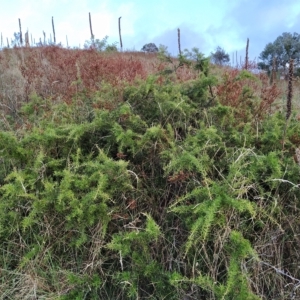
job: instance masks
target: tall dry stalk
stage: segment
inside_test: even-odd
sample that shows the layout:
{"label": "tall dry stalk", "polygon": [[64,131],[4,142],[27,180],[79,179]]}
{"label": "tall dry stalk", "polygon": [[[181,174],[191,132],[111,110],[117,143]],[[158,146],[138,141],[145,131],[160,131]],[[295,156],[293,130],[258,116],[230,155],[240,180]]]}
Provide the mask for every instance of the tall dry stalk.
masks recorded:
{"label": "tall dry stalk", "polygon": [[2,31],[1,34],[1,49],[3,46],[3,40]]}
{"label": "tall dry stalk", "polygon": [[123,47],[121,33],[121,17],[119,17],[118,22],[119,33],[120,45],[121,51],[123,51]]}
{"label": "tall dry stalk", "polygon": [[292,104],[293,86],[293,59],[290,59],[289,66],[289,72],[288,83],[287,100],[287,105],[286,120],[288,120],[291,114]]}
{"label": "tall dry stalk", "polygon": [[21,21],[19,17],[18,21],[19,19],[19,27],[20,39],[20,43],[22,47],[23,44],[22,32],[21,25]]}
{"label": "tall dry stalk", "polygon": [[272,70],[271,83],[275,83],[276,81],[276,57],[275,55],[273,59]]}
{"label": "tall dry stalk", "polygon": [[286,121],[284,129],[282,145],[282,154],[283,156],[285,145],[286,134],[288,123],[288,121],[290,117],[292,108],[292,104],[293,86],[293,59],[290,59],[289,64],[288,84],[287,97],[287,104],[286,117]]}
{"label": "tall dry stalk", "polygon": [[248,70],[248,61],[249,61],[248,57],[249,43],[249,38],[247,38],[246,50],[245,63],[245,69]]}
{"label": "tall dry stalk", "polygon": [[180,34],[180,30],[178,27],[178,43],[179,55],[183,54],[181,52],[181,47]]}
{"label": "tall dry stalk", "polygon": [[52,24],[53,34],[54,44],[56,44],[56,41],[55,30],[53,17],[52,15]]}

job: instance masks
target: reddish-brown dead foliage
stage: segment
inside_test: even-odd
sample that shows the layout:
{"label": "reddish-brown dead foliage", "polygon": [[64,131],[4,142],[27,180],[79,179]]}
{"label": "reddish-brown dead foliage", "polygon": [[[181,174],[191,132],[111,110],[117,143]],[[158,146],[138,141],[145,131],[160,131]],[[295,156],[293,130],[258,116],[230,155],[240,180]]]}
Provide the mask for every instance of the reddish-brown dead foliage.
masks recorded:
{"label": "reddish-brown dead foliage", "polygon": [[[42,47],[40,48],[18,48],[10,50],[5,50],[0,56],[0,61],[1,67],[6,69],[12,68],[12,64],[21,72],[22,78],[18,77],[19,80],[24,79],[23,84],[24,100],[28,99],[29,95],[34,92],[43,97],[58,98],[68,102],[76,92],[84,90],[90,92],[101,89],[101,82],[105,82],[117,87],[124,82],[132,82],[138,77],[145,78],[147,73],[141,61],[132,56],[124,55],[120,53],[110,54],[106,54],[98,53],[93,50],[75,50],[65,49],[58,47]],[[10,81],[13,86],[14,82]]]}
{"label": "reddish-brown dead foliage", "polygon": [[251,111],[253,116],[257,118],[262,118],[266,113],[270,112],[271,106],[282,92],[276,84],[269,85],[269,80],[267,75],[262,73],[254,75],[254,78],[241,77],[241,71],[237,69],[229,69],[222,75],[222,83],[217,86],[217,94],[221,103],[221,104],[231,106],[236,108],[236,115],[241,118],[247,118],[243,113]]}
{"label": "reddish-brown dead foliage", "polygon": [[[69,103],[78,92],[83,92],[88,96],[96,91],[107,87],[107,83],[118,91],[117,102],[122,100],[122,89],[126,83],[132,83],[138,78],[145,78],[151,74],[163,74],[157,78],[157,82],[163,84],[166,79],[181,82],[194,79],[199,75],[193,68],[186,65],[178,67],[179,63],[177,59],[173,57],[172,62],[163,62],[158,59],[156,54],[147,54],[139,52],[111,53],[99,53],[94,50],[66,49],[60,47],[48,46],[46,47],[4,49],[0,54],[0,68],[2,72],[0,79],[0,101],[2,111],[11,113],[18,110],[22,103],[27,102],[31,94],[35,93],[41,97]],[[239,80],[240,71],[236,69],[226,69],[223,75],[223,82],[217,86],[217,94],[222,104],[237,107],[241,118],[247,110],[245,106],[251,106],[251,110],[254,115],[259,117],[270,109],[271,105],[281,92],[277,86],[269,84],[268,77],[264,74],[255,75],[258,80],[244,78]],[[94,103],[95,107],[110,109],[114,107],[113,103],[112,102]],[[163,75],[165,70],[174,70],[168,75]],[[249,67],[254,68],[254,64],[249,63]],[[245,87],[249,87],[248,92]]]}
{"label": "reddish-brown dead foliage", "polygon": [[[111,53],[99,53],[94,50],[66,49],[55,46],[45,46],[47,47],[3,49],[0,54],[0,68],[3,72],[1,77],[0,84],[4,87],[0,89],[0,100],[5,111],[9,112],[18,110],[22,103],[27,102],[31,94],[35,93],[45,99],[46,98],[70,103],[75,94],[79,92],[83,92],[87,95],[93,94],[96,90],[100,90],[106,83],[117,89],[122,96],[122,89],[126,83],[132,83],[138,78],[144,79],[150,74],[159,74],[159,72],[169,67],[167,63],[163,63],[158,59],[156,54],[147,54],[139,52]],[[196,73],[186,66],[185,65],[172,74],[173,81],[183,81],[195,78]]]}

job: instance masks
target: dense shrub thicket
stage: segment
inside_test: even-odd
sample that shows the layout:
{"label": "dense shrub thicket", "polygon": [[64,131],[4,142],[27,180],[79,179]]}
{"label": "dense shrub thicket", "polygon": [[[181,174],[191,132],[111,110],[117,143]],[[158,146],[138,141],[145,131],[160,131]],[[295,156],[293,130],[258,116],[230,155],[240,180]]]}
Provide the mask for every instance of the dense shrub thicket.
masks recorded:
{"label": "dense shrub thicket", "polygon": [[[290,299],[296,295],[299,285],[300,271],[297,264],[299,260],[299,222],[300,124],[294,115],[286,125],[284,112],[271,110],[278,93],[275,86],[266,88],[266,81],[247,72],[228,72],[219,81],[214,77],[200,72],[197,79],[180,83],[154,75],[124,86],[121,96],[117,88],[109,83],[93,93],[78,92],[69,102],[57,102],[32,94],[28,103],[24,103],[17,113],[1,122],[0,141],[0,281],[1,299],[248,299]],[[18,128],[14,129],[17,114]]]}

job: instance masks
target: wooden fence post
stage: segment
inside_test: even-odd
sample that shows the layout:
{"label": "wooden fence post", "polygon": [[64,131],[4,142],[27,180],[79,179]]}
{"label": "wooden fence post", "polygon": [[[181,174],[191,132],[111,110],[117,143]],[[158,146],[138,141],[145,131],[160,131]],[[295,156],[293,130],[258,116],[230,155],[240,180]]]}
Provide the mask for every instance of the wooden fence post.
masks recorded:
{"label": "wooden fence post", "polygon": [[89,11],[89,19],[90,31],[91,35],[91,39],[94,43],[94,35],[92,29],[92,27],[91,14]]}
{"label": "wooden fence post", "polygon": [[178,27],[178,43],[179,55],[181,55],[181,47],[180,34],[180,30]]}
{"label": "wooden fence post", "polygon": [[52,15],[52,24],[53,34],[54,44],[56,44],[56,41],[55,30],[53,17]]}
{"label": "wooden fence post", "polygon": [[248,54],[249,42],[249,38],[247,38],[246,50],[245,63],[245,69],[248,70]]}
{"label": "wooden fence post", "polygon": [[123,51],[123,47],[121,33],[121,20],[120,22],[121,18],[122,17],[119,17],[118,21],[119,33],[119,37],[120,41],[121,53]]}
{"label": "wooden fence post", "polygon": [[22,47],[23,44],[22,32],[21,27],[21,21],[19,17],[18,21],[19,19],[19,28],[20,32],[19,30],[20,36],[20,43]]}

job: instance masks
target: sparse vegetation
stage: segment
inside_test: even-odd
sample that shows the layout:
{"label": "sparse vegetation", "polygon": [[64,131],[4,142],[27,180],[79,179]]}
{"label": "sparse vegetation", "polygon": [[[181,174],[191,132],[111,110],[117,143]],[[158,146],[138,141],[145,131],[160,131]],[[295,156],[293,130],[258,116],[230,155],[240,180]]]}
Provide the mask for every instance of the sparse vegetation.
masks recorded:
{"label": "sparse vegetation", "polygon": [[268,75],[228,68],[214,68],[198,49],[186,50],[177,58],[171,57],[163,46],[158,54],[103,52],[52,47],[6,49],[0,53],[0,254],[0,299],[217,299],[298,299],[300,283],[299,227],[300,125],[296,109],[288,106],[289,114],[288,123],[282,102],[284,95],[276,80],[270,85]]}
{"label": "sparse vegetation", "polygon": [[90,40],[85,42],[84,47],[86,49],[93,49],[99,52],[105,51],[108,52],[114,52],[118,51],[117,46],[117,42],[110,44],[108,44],[108,36],[105,36],[102,40],[98,39],[96,39],[95,40],[94,35]]}

